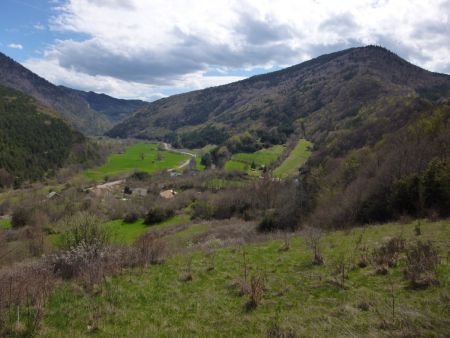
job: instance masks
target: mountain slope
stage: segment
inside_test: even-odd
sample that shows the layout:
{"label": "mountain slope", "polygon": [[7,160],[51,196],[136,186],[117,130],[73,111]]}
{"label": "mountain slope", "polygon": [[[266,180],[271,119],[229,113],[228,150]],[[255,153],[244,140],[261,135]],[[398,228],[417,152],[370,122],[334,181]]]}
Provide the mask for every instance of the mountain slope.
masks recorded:
{"label": "mountain slope", "polygon": [[77,129],[87,134],[100,134],[111,127],[117,121],[130,114],[136,109],[144,104],[144,102],[135,100],[129,101],[116,99],[105,95],[85,92],[71,89],[66,87],[54,85],[30,71],[2,53],[0,53],[0,84],[13,88],[33,97],[61,114],[61,116]]}
{"label": "mountain slope", "polygon": [[79,133],[74,131],[61,119],[55,117],[56,113],[36,100],[17,91],[0,85],[0,172],[0,186],[5,186],[25,180],[37,180],[49,172],[61,167],[69,156],[74,145],[84,143],[86,139]]}
{"label": "mountain slope", "polygon": [[[435,100],[450,93],[450,76],[432,73],[410,64],[382,47],[369,46],[361,48],[354,48],[323,56],[283,70],[250,78],[239,82],[165,98],[149,104],[108,132],[109,136],[169,139],[174,133],[181,135],[187,131],[199,129],[211,124],[235,134],[246,130],[264,132],[275,128],[274,132],[289,133],[292,125],[296,131],[304,130],[315,144],[324,141],[330,131],[348,129],[347,123],[359,124],[355,120],[362,109],[372,105],[395,106],[405,99],[412,105],[420,105],[421,100]],[[400,112],[394,116],[394,125],[387,125],[387,129],[394,128],[405,123],[408,118],[407,113],[397,107]],[[384,116],[389,113],[383,109],[376,112],[365,112],[369,115]]]}
{"label": "mountain slope", "polygon": [[79,95],[89,104],[90,108],[106,116],[111,122],[115,123],[119,122],[125,118],[130,116],[133,112],[144,106],[146,102],[139,100],[131,100],[119,99],[109,96],[105,94],[100,94],[90,91],[91,92],[77,91],[72,89],[72,91],[78,92]]}

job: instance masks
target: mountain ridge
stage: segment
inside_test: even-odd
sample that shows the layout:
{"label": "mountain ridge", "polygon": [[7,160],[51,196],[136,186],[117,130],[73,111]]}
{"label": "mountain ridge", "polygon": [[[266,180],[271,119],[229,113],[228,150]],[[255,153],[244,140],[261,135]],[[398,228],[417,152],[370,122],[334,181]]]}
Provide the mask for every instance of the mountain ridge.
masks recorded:
{"label": "mountain ridge", "polygon": [[[357,110],[368,102],[384,96],[413,97],[431,101],[450,94],[450,75],[433,73],[412,64],[384,48],[375,46],[353,48],[329,54],[271,73],[259,75],[229,84],[176,95],[147,104],[131,116],[112,128],[106,135],[117,137],[135,137],[147,139],[163,139],[172,142],[174,132],[178,136],[191,131],[200,129],[211,124],[235,134],[249,130],[254,132],[284,125],[293,125],[295,130],[299,130],[299,120],[305,119],[306,129],[313,133],[315,126],[307,120],[316,120],[314,116],[327,109],[338,116],[343,111]],[[355,107],[349,110],[348,101]],[[442,92],[435,96],[437,88]]]}
{"label": "mountain ridge", "polygon": [[[84,133],[91,135],[101,134],[108,129],[114,124],[144,104],[144,101],[134,100],[129,101],[114,98],[104,94],[100,94],[72,89],[64,86],[56,86],[44,78],[34,73],[11,58],[0,52],[0,83],[6,86],[20,91],[35,98],[59,113],[68,122],[78,130]],[[113,106],[114,105],[121,106],[117,111]],[[100,99],[104,104],[99,104]],[[94,105],[98,109],[93,109]]]}

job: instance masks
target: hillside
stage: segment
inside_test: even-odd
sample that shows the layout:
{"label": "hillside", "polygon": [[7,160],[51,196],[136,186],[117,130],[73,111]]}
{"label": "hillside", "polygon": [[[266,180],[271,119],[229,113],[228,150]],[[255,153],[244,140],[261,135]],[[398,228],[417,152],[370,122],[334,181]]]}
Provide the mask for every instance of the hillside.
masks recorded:
{"label": "hillside", "polygon": [[[300,173],[298,189],[288,202],[283,204],[263,222],[268,229],[293,227],[303,223],[311,223],[325,227],[339,227],[372,222],[384,222],[405,215],[420,217],[432,214],[445,217],[450,213],[450,76],[427,71],[409,63],[383,47],[367,46],[325,55],[289,68],[227,85],[170,97],[152,103],[108,132],[110,136],[166,139],[177,145],[192,147],[213,143],[220,145],[211,151],[211,158],[216,165],[221,166],[236,152],[252,153],[260,148],[303,138],[312,143],[312,153]],[[292,163],[291,167],[300,168],[299,163]]]}
{"label": "hillside", "polygon": [[87,134],[101,134],[115,123],[126,116],[130,115],[133,111],[141,106],[144,102],[136,100],[121,100],[113,98],[103,94],[99,94],[75,90],[62,86],[56,86],[44,79],[40,77],[5,55],[0,52],[0,84],[13,88],[33,97],[51,108],[61,114],[61,116],[73,126],[80,131]]}
{"label": "hillside", "polygon": [[80,133],[74,131],[65,123],[49,108],[44,106],[38,101],[15,90],[0,85],[0,187],[7,186],[26,180],[35,180],[62,166],[69,155],[74,145],[84,143],[85,139]]}
{"label": "hillside", "polygon": [[[435,101],[450,93],[450,76],[432,73],[411,64],[385,49],[380,47],[369,46],[361,48],[354,48],[323,56],[280,71],[254,77],[235,83],[174,96],[150,103],[136,114],[113,128],[107,135],[120,137],[161,138],[173,140],[175,134],[189,139],[192,130],[201,131],[205,126],[214,125],[230,134],[234,134],[249,130],[265,138],[270,138],[270,134],[282,139],[294,131],[302,132],[316,145],[323,143],[330,132],[347,131],[353,132],[358,129],[376,126],[377,132],[376,138],[383,133],[397,128],[407,122],[414,111],[423,106],[425,101]],[[387,118],[389,123],[383,123]]]}

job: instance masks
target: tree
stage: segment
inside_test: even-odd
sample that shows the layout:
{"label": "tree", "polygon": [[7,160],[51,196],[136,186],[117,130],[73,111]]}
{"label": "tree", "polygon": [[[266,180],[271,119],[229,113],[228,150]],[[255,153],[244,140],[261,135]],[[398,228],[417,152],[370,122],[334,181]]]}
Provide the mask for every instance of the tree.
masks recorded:
{"label": "tree", "polygon": [[201,159],[201,164],[205,166],[206,168],[210,168],[212,164],[212,158],[210,153],[208,152],[203,155]]}

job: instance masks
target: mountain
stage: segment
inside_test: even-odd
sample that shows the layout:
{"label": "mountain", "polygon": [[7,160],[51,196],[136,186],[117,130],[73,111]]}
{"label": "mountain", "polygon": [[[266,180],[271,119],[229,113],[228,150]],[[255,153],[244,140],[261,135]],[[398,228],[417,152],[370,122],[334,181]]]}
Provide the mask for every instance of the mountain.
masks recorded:
{"label": "mountain", "polygon": [[24,180],[36,180],[62,166],[71,154],[74,147],[82,148],[85,141],[84,136],[80,133],[72,130],[64,121],[57,117],[58,114],[35,99],[13,89],[0,85],[0,187],[8,186],[14,183],[18,183]]}
{"label": "mountain", "polygon": [[219,145],[210,152],[210,157],[219,167],[235,152],[252,152],[262,147],[288,142],[287,152],[299,138],[305,138],[313,143],[311,156],[297,175],[297,192],[288,197],[288,201],[267,216],[266,223],[272,228],[288,228],[300,223],[332,228],[387,221],[407,215],[414,217],[450,217],[450,76],[429,72],[410,63],[384,48],[375,46],[367,46],[325,55],[286,69],[226,85],[169,97],[149,104],[108,132],[109,136],[163,139],[175,145],[195,148],[210,143]]}
{"label": "mountain", "polygon": [[12,59],[1,53],[0,54],[0,84],[13,88],[33,97],[54,110],[61,114],[62,117],[78,130],[87,134],[101,134],[123,118],[129,115],[144,104],[144,101],[134,100],[121,100],[102,94],[98,94],[91,92],[85,92],[68,88],[63,86],[56,86],[35,74]]}
{"label": "mountain", "polygon": [[102,114],[108,118],[111,122],[115,123],[119,122],[125,118],[130,116],[133,112],[144,106],[146,102],[139,100],[133,100],[119,99],[109,96],[105,94],[100,94],[90,91],[89,92],[72,90],[77,93],[89,104],[90,108]]}
{"label": "mountain", "polygon": [[330,133],[349,132],[375,123],[378,135],[369,135],[365,137],[376,139],[380,134],[399,127],[408,120],[412,110],[417,109],[425,102],[434,102],[450,93],[450,76],[430,72],[411,64],[384,48],[375,46],[369,46],[358,48],[353,48],[319,57],[292,67],[230,84],[169,97],[147,104],[135,114],[112,128],[107,134],[114,137],[135,137],[149,139],[164,139],[170,141],[197,138],[205,130],[219,131],[219,142],[224,138],[220,131],[226,132],[229,136],[247,131],[260,137],[282,139],[294,131],[303,132],[316,145],[325,141]]}

